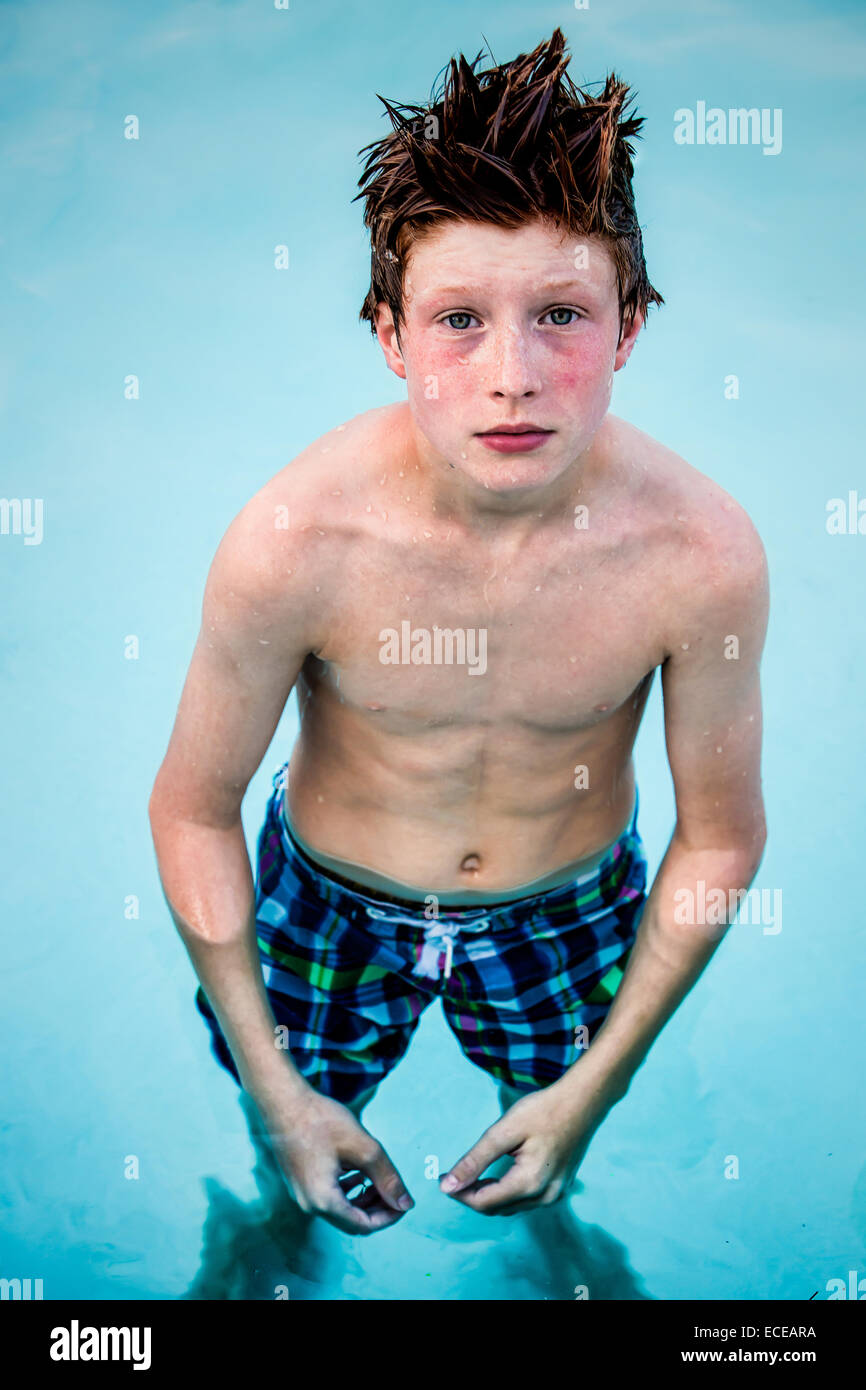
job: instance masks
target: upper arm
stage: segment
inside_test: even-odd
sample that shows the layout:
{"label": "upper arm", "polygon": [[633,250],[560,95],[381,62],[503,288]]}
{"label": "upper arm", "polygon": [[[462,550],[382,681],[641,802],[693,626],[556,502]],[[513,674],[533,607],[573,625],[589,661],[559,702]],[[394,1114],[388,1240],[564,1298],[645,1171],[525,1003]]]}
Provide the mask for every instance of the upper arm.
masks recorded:
{"label": "upper arm", "polygon": [[168,747],[153,788],[150,805],[171,816],[225,827],[237,817],[246,788],[267,750],[305,657],[318,641],[315,575],[300,532],[274,534],[273,508],[256,497],[232,522],[218,547],[208,575],[203,596],[201,622]]}
{"label": "upper arm", "polygon": [[745,512],[738,508],[719,517],[719,533],[704,543],[700,574],[683,586],[670,627],[669,654],[662,667],[666,747],[675,789],[678,837],[691,848],[744,846],[758,864],[766,836],[761,780],[762,721],[760,663],[768,621],[769,589],[766,556],[759,535]]}

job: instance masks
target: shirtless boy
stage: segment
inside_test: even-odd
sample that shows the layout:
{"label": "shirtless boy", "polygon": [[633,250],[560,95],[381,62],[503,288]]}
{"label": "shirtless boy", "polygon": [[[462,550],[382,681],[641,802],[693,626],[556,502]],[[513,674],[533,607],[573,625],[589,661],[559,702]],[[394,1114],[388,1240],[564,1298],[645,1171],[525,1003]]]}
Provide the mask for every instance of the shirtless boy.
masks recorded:
{"label": "shirtless boy", "polygon": [[[623,111],[629,90],[611,76],[595,100],[571,84],[561,30],[530,54],[480,73],[461,57],[432,107],[390,108],[393,131],[372,146],[361,182],[373,252],[371,286],[362,310],[408,400],[363,413],[313,442],[251,499],[226,530],[206,582],[201,625],[170,742],[149,802],[162,888],[201,982],[195,1001],[211,1027],[216,1054],[252,1100],[296,1207],[353,1234],[394,1224],[414,1202],[383,1146],[361,1123],[362,1109],[407,1048],[421,1011],[437,998],[468,1059],[498,1082],[502,1113],[441,1180],[442,1191],[482,1214],[508,1214],[554,1203],[565,1194],[593,1136],[716,949],[726,927],[682,919],[680,893],[747,890],[762,860],[766,836],[760,769],[760,661],[769,610],[766,557],[753,523],[725,490],[661,444],[608,412],[613,376],[628,360],[650,304],[662,302],[647,277],[631,187],[630,138],[642,123]],[[661,668],[666,742],[677,807],[673,835],[648,893],[632,749],[656,668]],[[252,877],[240,806],[296,685],[302,725],[289,762],[275,775]]]}

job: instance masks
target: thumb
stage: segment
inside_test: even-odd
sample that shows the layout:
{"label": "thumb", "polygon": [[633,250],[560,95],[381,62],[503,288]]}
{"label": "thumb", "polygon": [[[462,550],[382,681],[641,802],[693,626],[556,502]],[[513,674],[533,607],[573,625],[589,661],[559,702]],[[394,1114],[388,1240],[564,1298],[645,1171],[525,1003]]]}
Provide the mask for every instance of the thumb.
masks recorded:
{"label": "thumb", "polygon": [[498,1121],[485,1131],[473,1147],[453,1165],[451,1169],[440,1180],[440,1190],[450,1194],[458,1192],[477,1179],[494,1160],[508,1153],[514,1145],[514,1141],[500,1121]]}

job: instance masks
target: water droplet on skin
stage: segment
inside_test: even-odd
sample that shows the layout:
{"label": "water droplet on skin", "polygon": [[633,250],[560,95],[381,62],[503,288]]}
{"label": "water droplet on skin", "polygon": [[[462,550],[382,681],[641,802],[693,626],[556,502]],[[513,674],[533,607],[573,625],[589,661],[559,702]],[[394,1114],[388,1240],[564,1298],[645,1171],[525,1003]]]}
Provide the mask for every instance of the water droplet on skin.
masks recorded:
{"label": "water droplet on skin", "polygon": [[318,534],[322,536],[323,536],[327,533],[325,531],[319,528],[316,528]]}
{"label": "water droplet on skin", "polygon": [[425,538],[431,538],[433,533],[425,530],[423,534]]}
{"label": "water droplet on skin", "polygon": [[317,800],[320,804],[324,801],[324,797],[322,795],[318,794],[317,795]]}
{"label": "water droplet on skin", "polygon": [[685,643],[681,644],[682,650],[687,650],[689,647],[689,643]]}
{"label": "water droplet on skin", "polygon": [[338,490],[333,490],[331,493],[332,496],[338,496],[342,495],[342,490],[340,489],[336,489]]}
{"label": "water droplet on skin", "polygon": [[460,458],[466,460],[467,456],[466,452],[462,451],[461,450]]}
{"label": "water droplet on skin", "polygon": [[270,645],[270,641],[263,639],[258,639],[260,645]]}
{"label": "water droplet on skin", "polygon": [[345,430],[345,425],[340,425],[342,426],[337,427],[337,432],[341,432]]}
{"label": "water droplet on skin", "polygon": [[723,750],[721,746],[717,746],[715,750],[717,754],[721,754]]}
{"label": "water droplet on skin", "polygon": [[368,513],[372,511],[372,507],[371,504],[368,504],[365,509]]}

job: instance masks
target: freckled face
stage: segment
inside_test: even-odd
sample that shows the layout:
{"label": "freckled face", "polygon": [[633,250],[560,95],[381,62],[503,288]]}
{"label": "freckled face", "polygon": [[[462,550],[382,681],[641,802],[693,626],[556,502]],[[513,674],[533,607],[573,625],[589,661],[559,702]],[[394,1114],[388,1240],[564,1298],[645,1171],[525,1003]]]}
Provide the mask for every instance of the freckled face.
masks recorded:
{"label": "freckled face", "polygon": [[[383,344],[392,369],[405,378],[414,424],[436,452],[463,474],[485,487],[508,492],[549,483],[565,471],[589,446],[609,406],[614,372],[626,361],[641,322],[620,345],[616,268],[607,250],[598,240],[566,237],[542,220],[514,229],[464,221],[444,223],[412,245],[404,277],[405,328],[401,332],[401,349],[386,331]],[[538,425],[551,432],[525,441],[519,453],[481,441],[480,434],[505,423]],[[379,329],[392,323],[387,307]]]}

